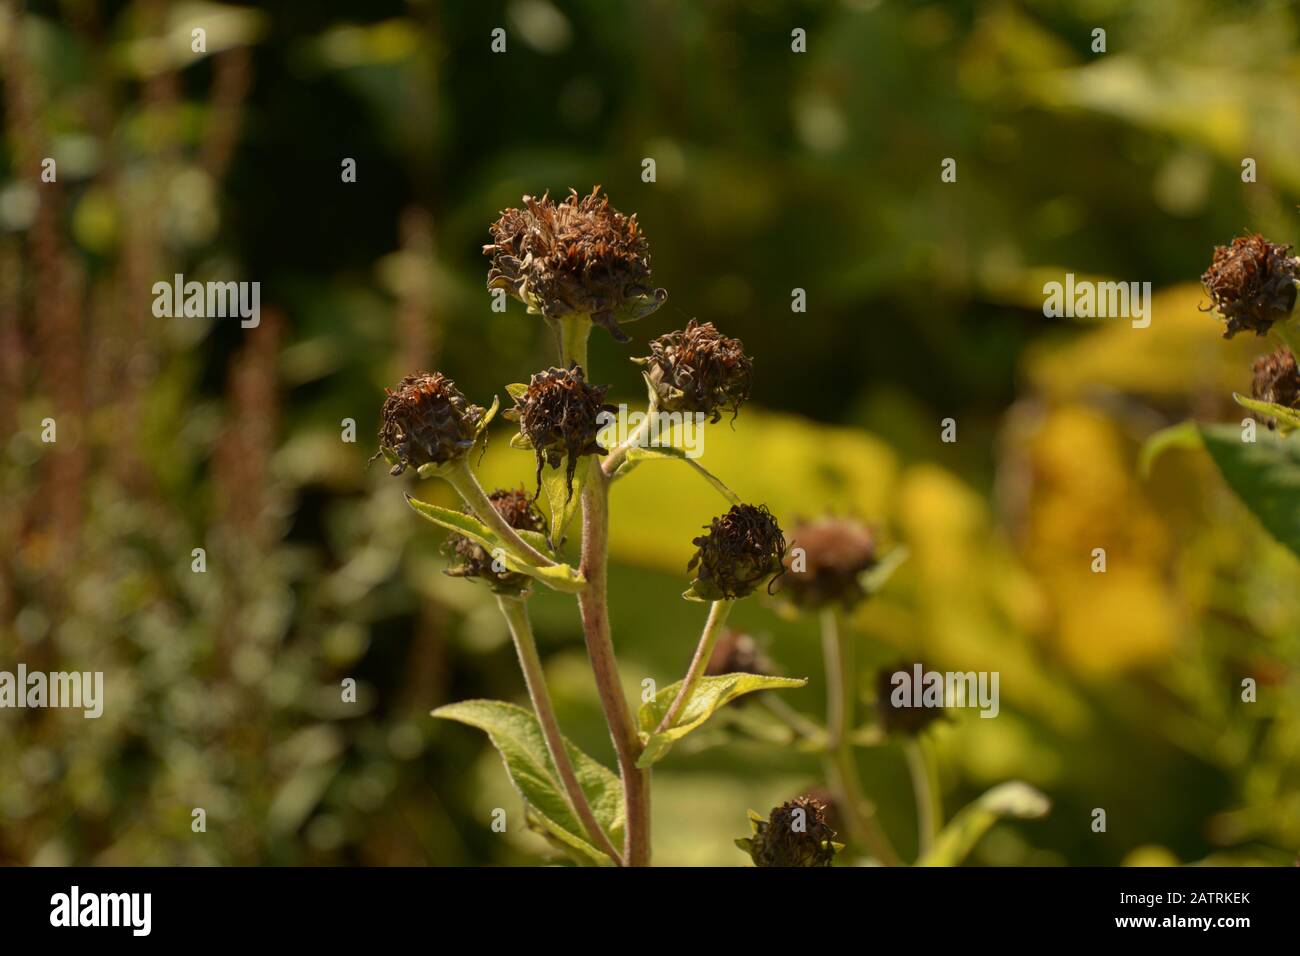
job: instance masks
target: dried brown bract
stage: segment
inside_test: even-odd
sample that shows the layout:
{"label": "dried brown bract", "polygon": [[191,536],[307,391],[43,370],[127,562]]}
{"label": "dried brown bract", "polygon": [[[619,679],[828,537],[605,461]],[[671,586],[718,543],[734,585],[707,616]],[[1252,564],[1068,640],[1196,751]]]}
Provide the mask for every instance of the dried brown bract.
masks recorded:
{"label": "dried brown bract", "polygon": [[751,817],[754,834],[749,838],[737,841],[737,845],[749,853],[755,865],[759,867],[830,867],[838,849],[834,842],[835,832],[826,821],[826,808],[822,802],[811,796],[801,796],[774,808],[766,821]]}
{"label": "dried brown bract", "polygon": [[849,609],[867,596],[860,577],[877,564],[875,540],[869,528],[855,520],[830,517],[815,521],[799,523],[792,534],[791,549],[785,560],[786,574],[781,578],[780,590],[797,607],[813,610],[837,604]]}
{"label": "dried brown bract", "polygon": [[602,402],[608,387],[587,384],[582,367],[574,365],[567,370],[554,367],[533,375],[525,391],[515,399],[516,407],[505,412],[506,417],[519,423],[520,433],[536,454],[538,490],[540,495],[543,466],[557,468],[567,458],[566,476],[570,494],[580,456],[606,453],[596,440],[602,426],[601,412],[615,412],[615,407]]}
{"label": "dried brown bract", "polygon": [[698,549],[686,569],[697,574],[692,588],[696,596],[708,600],[735,599],[749,595],[762,583],[781,571],[785,548],[784,536],[774,517],[765,506],[741,504],[732,507],[727,513],[712,520],[708,533],[692,540]]}
{"label": "dried brown bract", "polygon": [[1202,277],[1202,282],[1214,308],[1221,313],[1227,322],[1224,338],[1230,338],[1243,329],[1253,330],[1259,335],[1265,335],[1274,323],[1288,318],[1296,302],[1296,280],[1300,275],[1300,260],[1289,255],[1290,246],[1271,243],[1258,233],[1235,238],[1230,246],[1215,247],[1212,263]]}
{"label": "dried brown bract", "polygon": [[734,420],[740,406],[749,398],[754,361],[746,354],[740,340],[723,336],[711,323],[701,323],[691,320],[684,330],[674,331],[658,337],[650,342],[651,355],[632,360],[643,366],[646,379],[657,398],[659,408],[672,412],[687,412],[709,415],[714,423],[720,419],[723,410],[730,411]]}
{"label": "dried brown bract", "polygon": [[450,379],[439,373],[420,372],[403,378],[395,390],[388,390],[381,410],[380,453],[394,463],[390,474],[399,475],[409,468],[431,463],[443,464],[464,456],[474,445],[478,425],[484,414],[484,408],[471,404]]}
{"label": "dried brown bract", "polygon": [[626,216],[611,206],[598,185],[585,198],[572,189],[568,198],[558,203],[548,197],[523,196],[524,208],[507,208],[490,228],[493,242],[484,246],[484,253],[492,257],[487,284],[489,289],[504,288],[532,310],[552,319],[582,313],[609,331],[617,341],[629,341],[619,324],[652,314],[666,298],[665,290],[652,287],[648,244],[634,215]]}
{"label": "dried brown bract", "polygon": [[[527,575],[506,571],[498,571],[494,564],[496,559],[479,544],[463,535],[452,534],[443,545],[444,552],[458,558],[460,563],[444,573],[454,577],[476,578],[486,580],[494,592],[517,595],[528,589],[531,580]],[[511,527],[517,530],[545,532],[546,521],[524,490],[502,490],[493,491],[488,497],[493,507]],[[472,514],[467,507],[465,513]]]}
{"label": "dried brown bract", "polygon": [[[1300,374],[1295,357],[1286,348],[1280,348],[1274,352],[1256,358],[1253,366],[1252,397],[1258,400],[1300,410]],[[1276,419],[1269,417],[1263,421],[1270,428],[1276,428]]]}

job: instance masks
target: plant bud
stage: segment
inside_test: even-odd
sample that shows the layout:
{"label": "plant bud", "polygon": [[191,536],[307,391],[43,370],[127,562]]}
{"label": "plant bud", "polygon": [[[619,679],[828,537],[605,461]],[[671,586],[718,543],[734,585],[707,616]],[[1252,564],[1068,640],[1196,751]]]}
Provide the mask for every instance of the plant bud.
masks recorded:
{"label": "plant bud", "polygon": [[[1252,397],[1258,400],[1300,410],[1300,375],[1295,358],[1286,348],[1280,348],[1274,352],[1261,356],[1255,360],[1253,367]],[[1276,428],[1276,419],[1269,417],[1263,421],[1270,428]]]}
{"label": "plant bud", "polygon": [[[509,571],[499,572],[493,565],[497,559],[479,544],[463,535],[454,534],[449,536],[443,547],[444,552],[459,559],[460,564],[443,572],[450,576],[484,579],[495,593],[518,595],[530,588],[531,579],[526,575]],[[489,499],[495,509],[510,526],[517,530],[544,532],[546,528],[545,519],[523,490],[502,490],[491,492]],[[464,513],[473,514],[467,507]]]}
{"label": "plant bud", "polygon": [[425,464],[444,464],[462,457],[473,447],[484,409],[470,403],[450,379],[439,373],[420,372],[403,378],[395,391],[386,389],[386,397],[381,410],[380,453],[393,464],[390,474],[400,475],[409,467],[418,467]]}
{"label": "plant bud", "polygon": [[829,867],[840,846],[833,841],[835,834],[826,821],[826,806],[814,797],[802,796],[774,808],[766,822],[756,814],[751,814],[751,824],[754,832],[750,838],[736,841],[738,845],[749,853],[755,865],[759,867]]}
{"label": "plant bud", "polygon": [[711,416],[712,423],[719,420],[723,410],[730,411],[734,420],[739,408],[749,397],[753,365],[740,340],[723,337],[711,323],[701,324],[692,319],[684,330],[667,333],[650,342],[651,355],[632,360],[643,366],[646,381],[657,398],[659,409],[671,412],[700,413]]}
{"label": "plant bud", "polygon": [[761,584],[782,570],[785,545],[783,534],[774,517],[766,507],[742,504],[734,506],[724,515],[713,519],[707,534],[692,540],[698,549],[686,569],[697,574],[691,588],[695,596],[705,600],[735,599],[747,596]]}
{"label": "plant bud", "polygon": [[[895,673],[906,672],[909,676],[915,673],[916,662],[903,662],[891,667],[884,668],[876,674],[876,709],[878,718],[885,731],[890,734],[917,735],[932,723],[946,715],[943,707],[928,707],[912,703],[910,692],[905,702],[897,704],[891,699],[896,689],[893,682]],[[923,665],[921,673],[926,673]]]}
{"label": "plant bud", "polygon": [[540,199],[523,196],[524,209],[507,208],[490,228],[493,241],[482,249],[492,259],[487,282],[488,289],[505,289],[533,311],[553,320],[572,314],[589,315],[594,323],[607,329],[618,342],[629,341],[618,323],[639,319],[654,312],[666,298],[666,291],[652,287],[648,245],[634,216],[627,217],[612,207],[596,186],[588,196],[580,198],[575,189],[559,204],[545,195]]}
{"label": "plant bud", "polygon": [[554,367],[533,375],[527,388],[515,399],[516,407],[505,412],[506,417],[519,423],[521,436],[536,454],[538,491],[540,495],[543,466],[558,468],[567,457],[567,479],[570,497],[578,461],[581,456],[606,453],[596,440],[601,427],[600,416],[602,412],[613,412],[615,407],[602,403],[609,386],[593,386],[586,383],[583,369],[575,364],[567,370]]}
{"label": "plant bud", "polygon": [[1202,283],[1215,308],[1227,321],[1224,337],[1229,339],[1243,329],[1253,330],[1259,335],[1266,334],[1274,322],[1287,320],[1296,304],[1296,280],[1300,273],[1300,259],[1289,256],[1290,246],[1271,243],[1258,233],[1235,238],[1229,247],[1215,247],[1212,263],[1202,277]]}
{"label": "plant bud", "polygon": [[866,526],[854,520],[829,517],[817,521],[799,523],[792,536],[791,552],[785,559],[786,574],[780,579],[780,591],[795,605],[803,609],[818,610],[836,603],[849,609],[867,596],[860,577],[877,563],[874,537]]}

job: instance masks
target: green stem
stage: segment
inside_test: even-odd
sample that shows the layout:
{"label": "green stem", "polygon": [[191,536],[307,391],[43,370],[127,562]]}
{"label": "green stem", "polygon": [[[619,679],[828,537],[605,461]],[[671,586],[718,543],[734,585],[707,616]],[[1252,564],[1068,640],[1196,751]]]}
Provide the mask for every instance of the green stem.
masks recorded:
{"label": "green stem", "polygon": [[658,414],[658,403],[652,398],[647,407],[644,419],[626,439],[610,452],[601,464],[601,469],[606,476],[612,477],[625,461],[629,451],[635,447],[639,447],[645,433],[649,431],[653,417]]}
{"label": "green stem", "polygon": [[460,495],[476,517],[500,538],[513,557],[533,567],[551,567],[556,563],[523,540],[495,508],[477,480],[466,461],[462,460],[443,474],[446,479]]}
{"label": "green stem", "polygon": [[673,725],[677,717],[686,705],[703,676],[717,639],[734,603],[732,598],[713,602],[693,658],[676,696],[655,732],[660,734]]}
{"label": "green stem", "polygon": [[582,493],[583,521],[581,571],[587,583],[578,598],[587,649],[604,713],[616,751],[624,790],[626,833],[624,856],[627,866],[648,866],[650,859],[650,771],[636,766],[642,747],[633,717],[620,683],[608,616],[607,590],[608,520],[608,482],[597,459],[592,456],[590,463],[591,473]]}
{"label": "green stem", "polygon": [[815,722],[786,703],[777,694],[765,693],[758,695],[764,707],[778,719],[783,722],[795,736],[818,740],[826,738],[826,731]]}
{"label": "green stem", "polygon": [[856,694],[856,674],[852,660],[852,648],[835,609],[826,609],[821,616],[824,661],[827,681],[827,728],[829,736],[827,758],[829,782],[843,813],[851,836],[856,843],[870,852],[885,865],[899,865],[901,861],[879,824],[873,807],[863,794],[850,738],[853,725]]}
{"label": "green stem", "polygon": [[555,323],[562,367],[567,368],[574,364],[582,368],[585,374],[589,371],[588,360],[588,344],[592,323],[589,316],[582,314],[570,314],[551,321]]}
{"label": "green stem", "polygon": [[522,598],[498,594],[498,603],[510,629],[526,684],[547,748],[565,789],[572,808],[594,843],[618,865],[623,865],[622,858],[597,820],[583,791],[564,744],[564,739],[554,712],[528,614],[526,601]]}
{"label": "green stem", "polygon": [[943,817],[941,792],[935,762],[929,747],[923,739],[911,736],[904,742],[904,751],[907,761],[917,807],[918,833],[918,859],[924,857],[932,848],[942,826]]}

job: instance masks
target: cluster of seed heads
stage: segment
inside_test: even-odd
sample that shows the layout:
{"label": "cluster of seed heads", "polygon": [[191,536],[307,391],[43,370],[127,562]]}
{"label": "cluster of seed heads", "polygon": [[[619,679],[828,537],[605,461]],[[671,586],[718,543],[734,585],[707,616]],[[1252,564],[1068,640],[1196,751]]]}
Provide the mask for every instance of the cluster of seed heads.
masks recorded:
{"label": "cluster of seed heads", "polygon": [[698,549],[689,562],[687,570],[695,573],[694,589],[697,596],[710,600],[743,598],[781,571],[786,546],[783,534],[775,518],[765,506],[739,504],[733,506],[727,513],[712,520],[707,534],[696,537],[692,542]]}
{"label": "cluster of seed heads", "polygon": [[1300,276],[1300,259],[1290,256],[1290,246],[1272,243],[1258,233],[1235,238],[1230,246],[1215,248],[1211,264],[1201,278],[1212,305],[1226,320],[1225,338],[1231,338],[1239,331],[1250,330],[1259,335],[1265,335],[1274,323],[1288,318],[1296,302],[1296,281]]}
{"label": "cluster of seed heads", "polygon": [[772,810],[767,820],[753,820],[754,833],[750,838],[736,842],[749,853],[756,867],[830,867],[837,850],[834,840],[835,832],[827,822],[825,804],[813,796],[804,795],[782,804]]}
{"label": "cluster of seed heads", "polygon": [[643,366],[645,378],[656,397],[658,407],[666,411],[705,414],[716,424],[724,410],[731,412],[733,421],[740,407],[749,397],[754,362],[745,352],[740,340],[723,336],[710,321],[702,324],[692,319],[684,330],[670,332],[650,341],[651,355],[632,360]]}
{"label": "cluster of seed heads", "polygon": [[[867,596],[861,577],[877,564],[875,540],[869,528],[853,520],[829,517],[820,520],[798,524],[792,534],[791,551],[784,562],[789,573],[781,578],[780,591],[797,607],[810,610],[818,610],[834,605],[851,608]],[[804,562],[802,570],[792,569],[796,552]]]}
{"label": "cluster of seed heads", "polygon": [[473,447],[479,423],[484,413],[481,407],[470,404],[452,380],[439,373],[420,372],[403,378],[395,390],[388,390],[381,410],[380,449],[393,463],[391,474],[400,475],[409,467],[418,467],[425,464],[444,464],[464,456]]}
{"label": "cluster of seed heads", "polygon": [[583,368],[574,364],[568,369],[552,368],[533,375],[525,391],[516,398],[516,406],[505,413],[506,417],[518,421],[521,434],[535,452],[539,495],[544,465],[557,469],[567,459],[566,481],[568,490],[566,500],[571,496],[578,461],[582,456],[607,452],[596,440],[601,427],[601,413],[616,410],[602,401],[609,386],[594,386],[586,382]]}
{"label": "cluster of seed heads", "polygon": [[[527,575],[498,569],[497,558],[476,542],[462,535],[454,534],[449,536],[443,547],[445,552],[459,560],[459,564],[445,571],[449,576],[481,579],[487,581],[492,590],[498,593],[517,595],[527,590],[531,580]],[[546,529],[545,519],[524,490],[498,489],[488,496],[493,507],[512,529],[543,533]],[[465,513],[470,514],[470,509],[465,508]]]}

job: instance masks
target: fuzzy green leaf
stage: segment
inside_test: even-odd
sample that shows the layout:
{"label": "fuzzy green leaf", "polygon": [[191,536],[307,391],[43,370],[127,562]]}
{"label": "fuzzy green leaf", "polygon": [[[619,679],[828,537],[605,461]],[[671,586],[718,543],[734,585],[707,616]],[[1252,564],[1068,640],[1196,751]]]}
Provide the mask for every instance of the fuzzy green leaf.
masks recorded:
{"label": "fuzzy green leaf", "polygon": [[1050,809],[1050,800],[1035,788],[1021,781],[1010,781],[992,788],[960,811],[938,835],[932,849],[917,862],[917,866],[955,866],[961,863],[987,831],[1001,818],[1032,819],[1044,817]]}
{"label": "fuzzy green leaf", "polygon": [[580,505],[582,492],[590,472],[588,462],[579,461],[571,488],[567,478],[567,456],[557,468],[545,467],[542,477],[542,488],[547,498],[550,521],[550,540],[555,548],[559,548],[565,533]]}
{"label": "fuzzy green leaf", "polygon": [[[561,781],[546,746],[542,731],[534,715],[524,708],[504,702],[485,700],[470,700],[444,706],[431,712],[434,717],[456,721],[485,731],[502,757],[508,777],[526,802],[531,816],[557,844],[561,845],[582,863],[610,866],[613,861],[590,842],[584,828],[569,803]],[[614,845],[621,845],[624,826],[622,785],[616,775],[575,747],[566,739],[564,743],[579,783],[591,806],[593,814]]]}
{"label": "fuzzy green leaf", "polygon": [[659,734],[656,730],[676,698],[682,682],[678,681],[658,691],[654,699],[642,705],[637,717],[641,740],[645,746],[637,765],[642,768],[649,767],[663,757],[674,743],[703,724],[719,709],[739,696],[761,690],[803,687],[808,680],[742,673],[703,677],[677,716],[675,723]]}
{"label": "fuzzy green leaf", "polygon": [[1285,433],[1293,429],[1300,428],[1300,412],[1287,406],[1253,399],[1234,393],[1233,398],[1238,404],[1260,415],[1277,420],[1279,430]]}
{"label": "fuzzy green leaf", "polygon": [[1201,440],[1228,484],[1272,536],[1300,557],[1300,439],[1261,431],[1254,442],[1242,442],[1242,429],[1236,425],[1203,425],[1198,428]]}
{"label": "fuzzy green leaf", "polygon": [[517,400],[522,397],[527,391],[528,385],[521,383],[506,385],[506,391],[511,398]]}
{"label": "fuzzy green leaf", "polygon": [[867,595],[873,595],[878,592],[910,555],[909,549],[905,546],[896,546],[869,570],[863,573],[859,579],[861,586]]}

